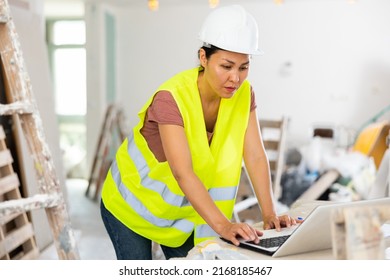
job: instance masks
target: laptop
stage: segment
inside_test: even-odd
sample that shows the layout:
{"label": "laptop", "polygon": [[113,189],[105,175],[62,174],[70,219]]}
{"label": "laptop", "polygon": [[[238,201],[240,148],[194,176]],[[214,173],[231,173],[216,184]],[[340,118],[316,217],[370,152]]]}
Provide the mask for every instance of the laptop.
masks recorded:
{"label": "laptop", "polygon": [[382,198],[349,202],[338,202],[321,204],[314,207],[312,211],[308,214],[303,223],[286,228],[282,228],[278,233],[275,229],[267,230],[262,230],[263,234],[260,238],[260,243],[248,242],[242,239],[239,239],[241,247],[274,257],[281,257],[296,254],[304,253],[313,251],[324,250],[332,248],[331,217],[334,210],[343,207],[359,206],[390,205],[390,197],[388,198]]}

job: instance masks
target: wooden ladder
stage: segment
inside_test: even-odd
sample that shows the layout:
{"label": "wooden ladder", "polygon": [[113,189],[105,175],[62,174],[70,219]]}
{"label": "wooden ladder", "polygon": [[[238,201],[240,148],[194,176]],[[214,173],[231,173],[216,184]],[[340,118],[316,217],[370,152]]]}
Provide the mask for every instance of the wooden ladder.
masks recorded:
{"label": "wooden ladder", "polygon": [[38,184],[39,194],[26,198],[16,197],[0,202],[0,225],[3,225],[13,216],[33,210],[40,209],[45,209],[59,258],[60,259],[79,259],[79,256],[65,201],[54,166],[53,159],[46,142],[42,122],[35,99],[34,98],[30,81],[20,47],[20,42],[10,12],[9,4],[7,0],[0,0],[0,59],[4,88],[6,99],[6,104],[0,104],[0,115],[5,116],[12,116],[20,125],[26,140],[31,157],[33,161],[36,178]]}
{"label": "wooden ladder", "polygon": [[[282,193],[281,178],[285,164],[284,163],[284,155],[286,147],[286,138],[289,118],[287,116],[283,116],[279,119],[259,119],[259,123],[263,140],[264,147],[268,158],[270,169],[272,183],[273,193],[275,200],[281,199]],[[245,166],[243,164],[240,182],[238,190],[237,198],[233,213],[235,221],[241,221],[239,213],[245,211],[246,211],[245,215],[251,219],[256,219],[260,218],[260,208],[251,183]]]}
{"label": "wooden ladder", "polygon": [[[127,134],[123,124],[125,118],[123,113],[120,107],[114,104],[110,104],[107,108],[104,120],[101,129],[90,174],[88,187],[85,194],[88,197],[93,185],[95,186],[95,191],[93,197],[94,201],[98,199],[101,187],[105,178],[107,172],[111,163],[109,156],[110,156],[110,148],[118,148],[113,145],[113,140],[118,140],[121,142],[123,141]],[[115,129],[117,134],[118,139],[112,139],[115,135]]]}

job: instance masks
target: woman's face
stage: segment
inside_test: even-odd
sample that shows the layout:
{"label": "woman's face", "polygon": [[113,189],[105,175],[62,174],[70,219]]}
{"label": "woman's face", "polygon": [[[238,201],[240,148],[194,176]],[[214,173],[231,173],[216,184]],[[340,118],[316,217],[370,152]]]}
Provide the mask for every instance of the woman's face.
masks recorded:
{"label": "woman's face", "polygon": [[204,71],[203,77],[207,90],[222,98],[231,98],[242,83],[247,78],[249,71],[250,55],[232,52],[223,50],[219,50],[214,53],[207,60],[204,50],[200,49],[200,61]]}

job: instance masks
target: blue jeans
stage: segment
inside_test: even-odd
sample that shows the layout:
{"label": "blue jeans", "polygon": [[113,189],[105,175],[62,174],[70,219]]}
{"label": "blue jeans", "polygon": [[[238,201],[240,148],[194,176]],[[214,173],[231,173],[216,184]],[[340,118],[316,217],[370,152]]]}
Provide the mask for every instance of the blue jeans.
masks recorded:
{"label": "blue jeans", "polygon": [[[115,250],[116,256],[118,260],[152,260],[152,241],[136,233],[130,229],[113,216],[106,208],[101,200],[100,209],[103,222],[109,236],[113,244]],[[194,247],[193,234],[186,240],[184,244],[179,247],[175,248],[160,245],[166,259],[169,259],[175,257],[186,257],[189,251]]]}

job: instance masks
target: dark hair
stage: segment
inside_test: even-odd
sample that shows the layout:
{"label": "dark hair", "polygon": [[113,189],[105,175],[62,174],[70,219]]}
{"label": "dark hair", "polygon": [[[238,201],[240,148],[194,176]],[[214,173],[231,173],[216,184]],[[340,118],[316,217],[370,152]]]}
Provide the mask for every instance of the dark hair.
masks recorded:
{"label": "dark hair", "polygon": [[[212,55],[216,52],[220,50],[222,50],[222,49],[217,47],[213,45],[209,45],[205,46],[205,45],[200,48],[201,50],[202,48],[205,52],[206,57],[208,60],[211,56]],[[199,50],[198,52],[198,59],[199,57]]]}

